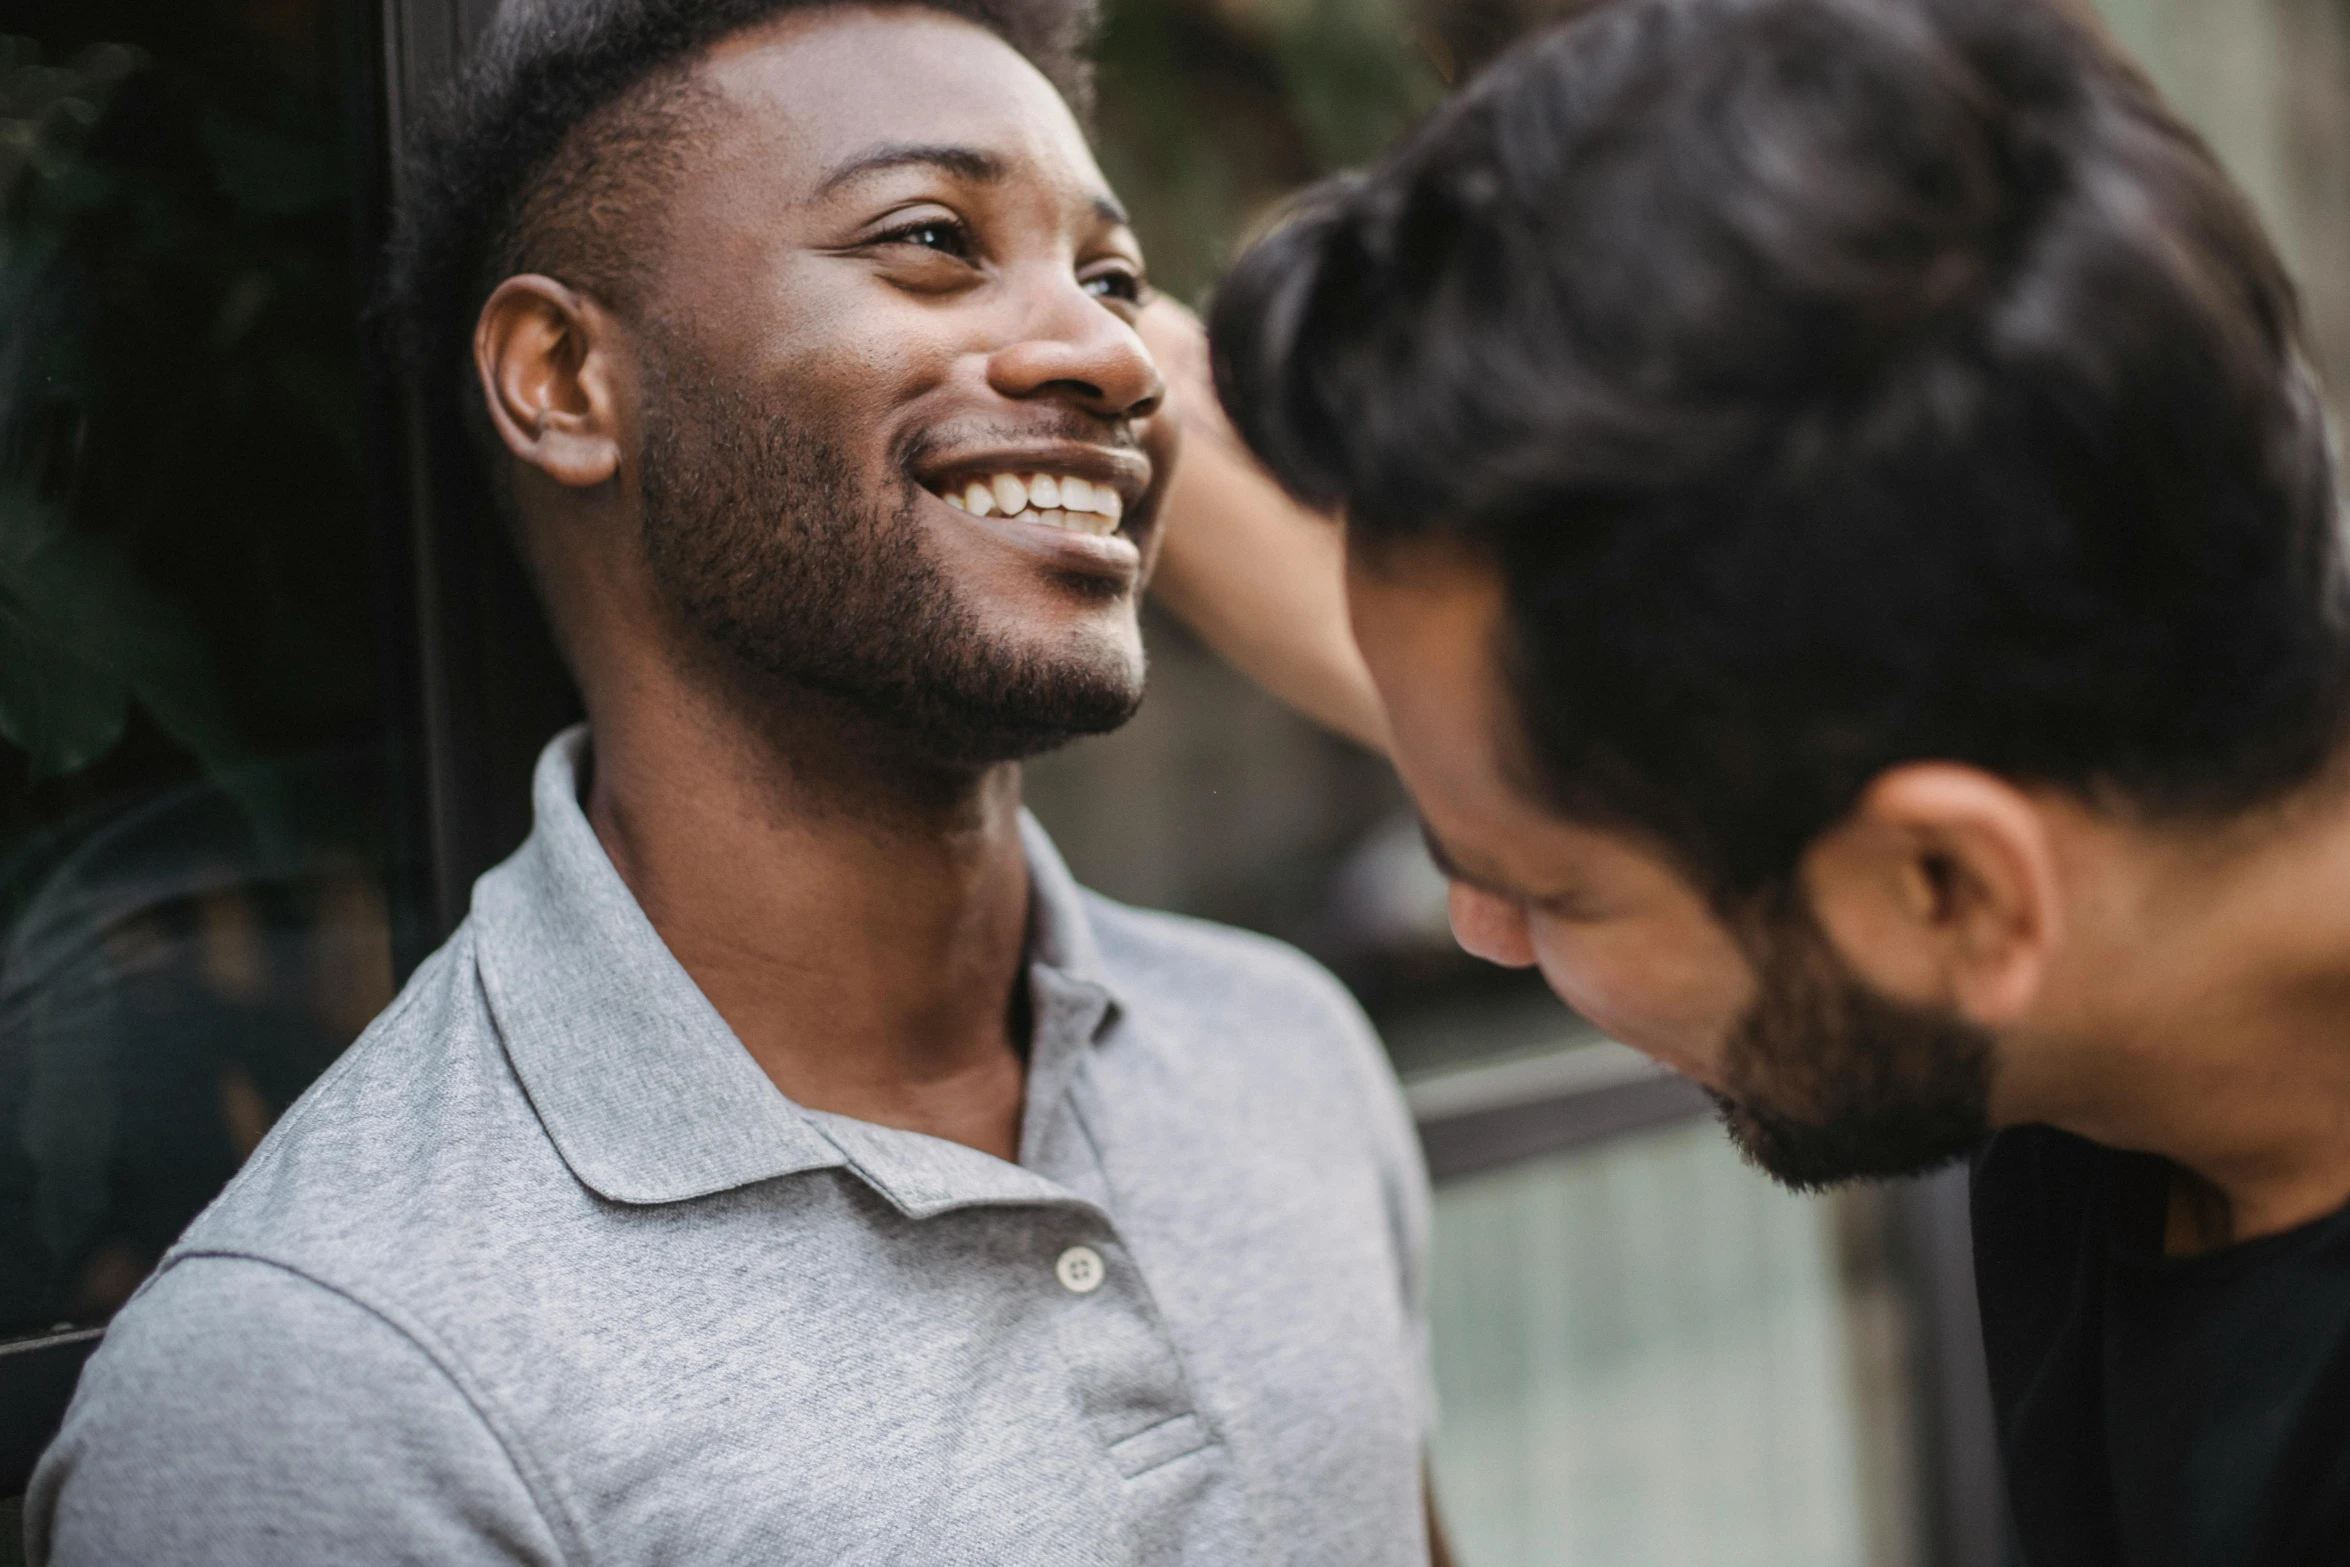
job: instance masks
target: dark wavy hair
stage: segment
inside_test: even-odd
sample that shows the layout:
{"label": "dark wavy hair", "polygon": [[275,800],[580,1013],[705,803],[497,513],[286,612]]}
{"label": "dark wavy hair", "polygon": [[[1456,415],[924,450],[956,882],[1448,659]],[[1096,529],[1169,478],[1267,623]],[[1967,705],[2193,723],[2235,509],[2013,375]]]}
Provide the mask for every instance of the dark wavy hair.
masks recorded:
{"label": "dark wavy hair", "polygon": [[1373,563],[1403,540],[1453,538],[1497,563],[1508,584],[1504,647],[1526,780],[1567,816],[1646,832],[1725,905],[1786,882],[1806,845],[1845,814],[1874,775],[1905,760],[1947,758],[2168,817],[2237,814],[2312,780],[2338,751],[2350,702],[2350,654],[2334,465],[2291,286],[2250,210],[2203,146],[2099,32],[2049,0],[1610,0],[1510,53],[1365,174],[1323,186],[1235,266],[1211,311],[1217,386],[1246,440],[1297,495],[1344,508],[1351,539]]}
{"label": "dark wavy hair", "polygon": [[[677,166],[702,104],[690,76],[694,60],[729,36],[788,13],[868,0],[509,0],[460,77],[427,109],[408,148],[378,316],[396,363],[433,400],[455,395],[470,367],[470,339],[481,305],[502,277],[536,269],[607,296],[627,296],[659,242],[658,209],[663,178]],[[1090,108],[1092,79],[1085,52],[1095,25],[1094,0],[921,0],[911,7],[962,17],[999,35],[1049,78],[1083,119]]]}

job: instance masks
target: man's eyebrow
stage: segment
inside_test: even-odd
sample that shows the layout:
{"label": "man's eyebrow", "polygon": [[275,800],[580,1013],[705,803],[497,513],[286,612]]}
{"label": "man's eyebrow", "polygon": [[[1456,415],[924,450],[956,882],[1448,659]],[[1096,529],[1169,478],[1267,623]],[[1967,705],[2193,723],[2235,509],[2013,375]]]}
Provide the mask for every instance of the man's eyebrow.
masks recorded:
{"label": "man's eyebrow", "polygon": [[[889,170],[906,167],[928,167],[941,169],[971,183],[996,184],[1009,176],[1005,160],[983,149],[953,144],[888,143],[873,147],[832,167],[815,187],[814,198],[822,199],[841,187]],[[1131,227],[1130,215],[1114,197],[1103,191],[1091,195],[1089,203],[1096,216],[1113,227]]]}
{"label": "man's eyebrow", "polygon": [[974,183],[994,183],[1006,178],[1007,166],[999,156],[978,148],[952,144],[887,143],[868,149],[831,167],[813,191],[816,198],[827,196],[842,186],[893,169],[914,166],[937,168]]}
{"label": "man's eyebrow", "polygon": [[1440,873],[1449,880],[1461,882],[1480,890],[1500,894],[1504,891],[1484,879],[1464,871],[1449,853],[1424,819],[1418,819],[1419,832],[1429,857]]}

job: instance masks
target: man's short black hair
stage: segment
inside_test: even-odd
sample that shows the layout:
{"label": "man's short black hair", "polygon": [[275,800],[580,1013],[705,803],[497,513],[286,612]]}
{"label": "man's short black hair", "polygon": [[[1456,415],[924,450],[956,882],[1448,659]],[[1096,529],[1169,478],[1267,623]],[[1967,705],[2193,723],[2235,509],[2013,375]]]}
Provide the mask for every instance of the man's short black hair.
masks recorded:
{"label": "man's short black hair", "polygon": [[1777,885],[1881,770],[1911,759],[1953,759],[2166,819],[2229,815],[2276,800],[2319,774],[2342,741],[2350,656],[2333,463],[2290,284],[2248,208],[2209,153],[2090,24],[2040,0],[1614,0],[1515,50],[1365,175],[1326,186],[1236,266],[1212,311],[1218,386],[1245,437],[1296,493],[1345,508],[1351,538],[1373,561],[1399,540],[1453,536],[1505,572],[1510,606],[1504,649],[1529,777],[1567,816],[1650,832],[1724,905]]}
{"label": "man's short black hair", "polygon": [[964,18],[997,33],[1048,77],[1083,119],[1090,107],[1091,73],[1084,53],[1096,22],[1093,0],[921,0],[908,6],[872,0],[506,0],[488,35],[454,85],[428,111],[409,150],[381,308],[406,372],[437,398],[470,373],[470,339],[482,303],[503,276],[534,269],[622,304],[658,243],[658,198],[698,120],[691,66],[704,52],[727,37],[788,13],[841,4],[928,10]]}

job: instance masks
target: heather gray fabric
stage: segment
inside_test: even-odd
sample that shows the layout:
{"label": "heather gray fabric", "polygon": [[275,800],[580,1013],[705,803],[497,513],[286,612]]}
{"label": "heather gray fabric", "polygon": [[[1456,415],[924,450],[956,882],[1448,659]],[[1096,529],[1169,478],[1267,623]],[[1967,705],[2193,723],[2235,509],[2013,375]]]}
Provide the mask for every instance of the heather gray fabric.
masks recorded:
{"label": "heather gray fabric", "polygon": [[773,1088],[659,941],[606,859],[576,804],[577,730],[541,758],[531,842],[477,885],[471,918],[281,1124],[115,1323],[33,1483],[26,1519],[35,1564],[716,1563],[1295,1564],[1370,1567],[1426,1561],[1418,1469],[1429,1417],[1421,1304],[1428,1201],[1413,1134],[1373,1038],[1339,986],[1288,948],[1221,928],[1123,908],[1078,890],[1032,821],[1034,1035],[1020,1162],[795,1106]]}

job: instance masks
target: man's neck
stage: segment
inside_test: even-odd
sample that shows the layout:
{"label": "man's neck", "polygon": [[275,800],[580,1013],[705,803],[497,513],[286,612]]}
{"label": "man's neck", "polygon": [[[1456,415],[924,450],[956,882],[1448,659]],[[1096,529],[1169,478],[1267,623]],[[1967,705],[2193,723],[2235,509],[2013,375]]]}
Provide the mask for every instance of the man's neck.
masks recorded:
{"label": "man's neck", "polygon": [[1024,970],[1030,884],[1018,829],[1020,776],[1016,764],[962,772],[919,765],[835,702],[803,693],[770,693],[757,724],[691,690],[604,692],[593,713],[588,818],[619,873],[668,947],[776,1085],[798,1104],[963,1142],[1011,1161],[1017,1158],[1025,1056]]}
{"label": "man's neck", "polygon": [[2084,881],[2097,901],[2072,923],[2083,939],[2065,961],[2078,1002],[2057,1028],[2066,1043],[2030,1046],[2031,1105],[2001,1119],[2043,1119],[2112,1146],[2162,1154],[2180,1167],[2166,1250],[2187,1253],[2288,1230],[2350,1204],[2350,793],[2333,788],[2272,818],[2198,842],[2182,832],[2174,849],[2140,853],[2122,840],[2149,841],[2128,829],[2085,850],[2112,870]]}

